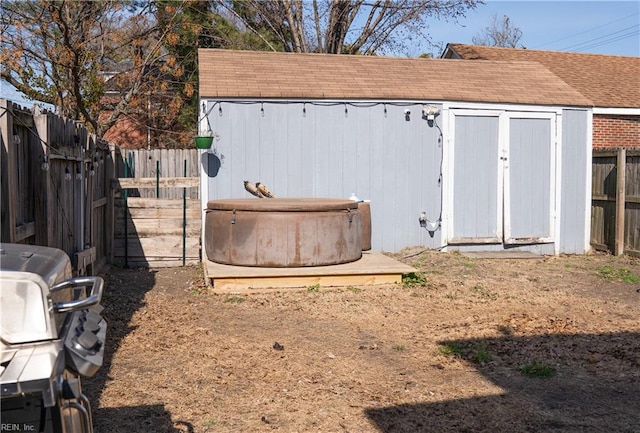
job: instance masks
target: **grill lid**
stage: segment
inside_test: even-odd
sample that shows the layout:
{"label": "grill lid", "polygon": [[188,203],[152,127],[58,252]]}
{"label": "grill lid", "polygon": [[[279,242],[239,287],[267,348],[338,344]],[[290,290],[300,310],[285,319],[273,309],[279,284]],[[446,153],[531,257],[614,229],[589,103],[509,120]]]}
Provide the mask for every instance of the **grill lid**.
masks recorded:
{"label": "grill lid", "polygon": [[13,344],[31,342],[56,338],[57,331],[52,323],[52,318],[49,313],[48,298],[49,288],[40,275],[27,272],[9,272],[3,271],[0,279],[1,283],[0,296],[0,337],[6,344]]}
{"label": "grill lid", "polygon": [[52,302],[73,300],[74,294],[72,290],[52,294],[50,288],[71,277],[71,267],[70,260],[64,252],[55,248],[31,245],[2,243],[0,247],[0,338],[6,345],[55,339],[64,321],[64,315],[57,314],[52,307]]}
{"label": "grill lid", "polygon": [[6,271],[16,271],[27,272],[39,275],[44,281],[46,285],[50,287],[66,279],[71,277],[71,265],[70,260],[66,254],[61,250],[55,248],[31,245],[2,243],[0,245],[0,276]]}

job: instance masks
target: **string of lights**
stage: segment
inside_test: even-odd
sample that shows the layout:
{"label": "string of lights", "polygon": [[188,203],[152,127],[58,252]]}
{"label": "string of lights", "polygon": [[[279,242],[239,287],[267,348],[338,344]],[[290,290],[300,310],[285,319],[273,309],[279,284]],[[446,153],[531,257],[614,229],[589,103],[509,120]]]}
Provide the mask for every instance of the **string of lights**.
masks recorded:
{"label": "string of lights", "polygon": [[[280,104],[285,105],[298,104],[302,105],[302,116],[306,117],[308,105],[327,107],[344,106],[345,117],[348,117],[348,107],[363,108],[369,108],[378,106],[382,106],[384,117],[388,115],[387,106],[404,107],[420,106],[423,118],[428,120],[430,125],[436,127],[438,131],[438,143],[441,148],[439,171],[437,182],[440,189],[440,208],[438,216],[435,221],[427,219],[425,214],[424,227],[431,233],[441,228],[442,219],[443,187],[442,189],[443,175],[444,149],[442,148],[444,139],[442,130],[436,119],[436,117],[440,110],[426,102],[420,101],[391,102],[387,101],[326,101],[288,100],[270,100],[266,99],[249,101],[241,100],[216,100],[209,106],[207,112],[204,102],[202,107],[203,115],[201,120],[206,119],[210,129],[209,118],[210,113],[218,106],[218,115],[223,116],[223,104],[254,105],[260,105],[261,118],[265,116],[265,104]],[[405,117],[409,116],[410,110],[404,110]]]}
{"label": "string of lights", "polygon": [[227,99],[229,100],[216,100],[209,106],[207,111],[205,112],[206,107],[204,102],[202,108],[203,114],[199,121],[206,120],[210,131],[211,127],[209,120],[209,115],[217,106],[219,116],[223,116],[223,109],[222,104],[253,105],[260,105],[261,118],[265,116],[265,104],[286,105],[297,104],[302,105],[302,115],[306,118],[308,105],[325,107],[344,106],[344,115],[348,118],[349,107],[360,108],[369,108],[379,106],[383,106],[383,114],[386,119],[388,112],[387,106],[404,107],[420,106],[423,107],[428,104],[423,101],[390,102],[386,101],[327,101],[289,100],[268,100],[270,99],[248,101]]}
{"label": "string of lights", "polygon": [[83,172],[83,165],[88,166],[86,172],[90,178],[95,176],[97,166],[104,162],[104,156],[102,155],[98,158],[97,150],[108,150],[108,145],[97,140],[92,150],[92,155],[84,156],[85,148],[80,146],[80,137],[78,133],[74,134],[73,145],[68,147],[73,149],[74,155],[61,151],[51,144],[46,141],[27,123],[22,118],[6,107],[1,107],[0,118],[8,114],[12,117],[14,123],[12,134],[13,144],[18,145],[22,142],[15,124],[18,124],[29,132],[30,136],[35,137],[47,150],[45,154],[41,156],[41,171],[46,172],[55,195],[55,199],[57,203],[57,207],[61,213],[64,226],[68,234],[74,243],[76,242],[76,237],[72,228],[71,223],[63,205],[59,187],[61,186],[60,179],[50,171],[50,165],[52,160],[61,160],[66,162],[64,169],[63,179],[67,181],[74,179],[70,167],[70,163],[75,166],[75,177],[76,181],[81,181],[84,179]]}
{"label": "string of lights", "polygon": [[[58,158],[65,159],[69,161],[78,161],[80,160],[78,156],[67,154],[60,151],[54,146],[42,139],[38,133],[20,118],[20,116],[16,116],[12,111],[4,107],[0,107],[4,111],[0,114],[0,118],[7,114],[7,113],[13,117],[14,122],[18,122],[23,127],[33,136],[36,137],[39,142],[48,149],[48,152],[52,155],[44,155],[53,159]],[[98,140],[96,140],[96,150],[103,148],[100,150],[108,150],[108,145],[102,143]],[[79,146],[80,138],[78,134],[74,134],[74,146]],[[20,138],[14,125],[13,135],[15,140],[19,142]],[[91,162],[91,159],[86,159],[85,162]]]}

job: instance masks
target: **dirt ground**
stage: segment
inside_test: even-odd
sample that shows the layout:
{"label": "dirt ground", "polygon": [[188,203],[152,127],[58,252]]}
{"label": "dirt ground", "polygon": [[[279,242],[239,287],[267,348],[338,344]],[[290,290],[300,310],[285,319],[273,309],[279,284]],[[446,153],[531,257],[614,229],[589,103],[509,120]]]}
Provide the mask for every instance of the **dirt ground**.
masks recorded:
{"label": "dirt ground", "polygon": [[417,268],[416,274],[407,276],[402,284],[387,287],[307,288],[303,290],[238,296],[212,294],[203,283],[202,267],[173,268],[149,271],[112,268],[105,276],[107,284],[103,302],[109,326],[105,364],[98,374],[82,383],[93,405],[95,433],[186,432],[640,432],[640,259],[599,254],[512,260],[472,259],[457,253],[407,250],[392,256]]}

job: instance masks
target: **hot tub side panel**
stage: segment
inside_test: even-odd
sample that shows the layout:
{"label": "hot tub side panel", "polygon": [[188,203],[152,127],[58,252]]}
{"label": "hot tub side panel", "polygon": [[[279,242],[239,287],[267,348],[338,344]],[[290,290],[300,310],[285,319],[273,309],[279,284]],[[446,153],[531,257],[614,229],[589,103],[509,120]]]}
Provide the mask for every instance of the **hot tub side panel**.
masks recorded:
{"label": "hot tub side panel", "polygon": [[362,222],[360,210],[321,212],[260,212],[241,210],[210,210],[206,213],[205,232],[205,248],[208,259],[218,263],[241,266],[284,267],[323,266],[350,262],[360,259],[362,252]]}

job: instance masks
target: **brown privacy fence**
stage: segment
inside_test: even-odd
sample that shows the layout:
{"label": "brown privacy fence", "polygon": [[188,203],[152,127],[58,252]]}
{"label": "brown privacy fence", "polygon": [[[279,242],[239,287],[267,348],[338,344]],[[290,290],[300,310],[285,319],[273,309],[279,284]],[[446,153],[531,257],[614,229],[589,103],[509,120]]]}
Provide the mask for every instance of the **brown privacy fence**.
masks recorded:
{"label": "brown privacy fence", "polygon": [[640,257],[640,150],[624,149],[593,152],[592,202],[591,225],[591,245],[596,249],[609,251],[618,255],[623,253]]}
{"label": "brown privacy fence", "polygon": [[72,259],[76,274],[93,273],[95,266],[100,267],[108,262],[111,248],[111,231],[113,212],[110,180],[113,176],[113,162],[107,143],[97,139],[81,125],[47,111],[29,110],[6,100],[0,100],[1,176],[2,209],[1,214],[1,242],[32,244],[56,247],[66,252]]}

